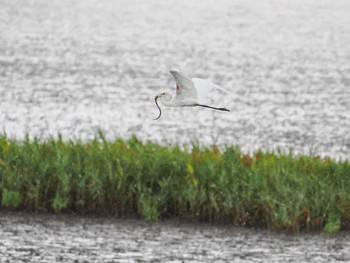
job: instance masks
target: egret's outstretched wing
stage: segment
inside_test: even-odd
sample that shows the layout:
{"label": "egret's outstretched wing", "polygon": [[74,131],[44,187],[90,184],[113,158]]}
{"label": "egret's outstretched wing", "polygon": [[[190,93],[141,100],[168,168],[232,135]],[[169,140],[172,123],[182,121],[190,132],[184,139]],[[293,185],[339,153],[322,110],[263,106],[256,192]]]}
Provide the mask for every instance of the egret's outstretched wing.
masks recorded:
{"label": "egret's outstretched wing", "polygon": [[170,71],[170,72],[174,78],[177,86],[176,87],[176,94],[179,99],[186,100],[190,100],[197,101],[198,96],[197,95],[197,91],[193,82],[193,81],[180,73],[176,71]]}
{"label": "egret's outstretched wing", "polygon": [[216,100],[221,96],[225,95],[226,91],[222,87],[207,80],[198,78],[193,78],[192,80],[195,86],[197,92],[198,102],[198,103],[202,104],[206,104],[210,105],[215,104]]}

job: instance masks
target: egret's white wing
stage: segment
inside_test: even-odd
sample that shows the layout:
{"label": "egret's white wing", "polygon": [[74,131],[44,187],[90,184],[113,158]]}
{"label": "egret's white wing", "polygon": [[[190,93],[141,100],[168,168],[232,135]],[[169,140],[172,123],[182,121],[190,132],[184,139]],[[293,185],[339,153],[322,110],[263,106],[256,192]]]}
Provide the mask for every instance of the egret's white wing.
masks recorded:
{"label": "egret's white wing", "polygon": [[177,86],[176,89],[176,94],[179,99],[184,100],[190,100],[197,101],[198,96],[197,95],[197,91],[193,81],[180,73],[176,71],[170,71],[170,72],[174,78]]}
{"label": "egret's white wing", "polygon": [[201,104],[211,105],[216,104],[217,101],[220,100],[220,97],[225,95],[226,91],[222,87],[207,80],[198,78],[193,78],[192,80],[194,84],[197,91],[198,103]]}

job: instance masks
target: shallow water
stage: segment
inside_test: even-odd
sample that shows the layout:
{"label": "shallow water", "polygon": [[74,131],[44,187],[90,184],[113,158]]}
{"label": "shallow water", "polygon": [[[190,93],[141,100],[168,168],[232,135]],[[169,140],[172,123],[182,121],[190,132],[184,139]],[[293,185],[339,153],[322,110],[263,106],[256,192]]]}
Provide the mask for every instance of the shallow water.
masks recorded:
{"label": "shallow water", "polygon": [[350,262],[350,241],[344,232],[337,235],[317,234],[308,234],[290,235],[259,230],[254,230],[231,227],[227,227],[204,224],[195,224],[181,223],[174,221],[151,223],[135,220],[119,220],[112,218],[70,216],[64,215],[39,215],[20,213],[8,213],[0,215],[0,246],[1,262]]}
{"label": "shallow water", "polygon": [[[109,138],[120,137],[127,138],[134,134],[143,139],[163,143],[187,143],[194,141],[204,144],[237,144],[247,151],[280,147],[285,150],[292,147],[299,152],[350,158],[350,62],[350,1],[313,0],[279,1],[238,0],[140,1],[103,0],[73,1],[69,0],[39,1],[0,0],[0,82],[0,126],[10,137],[23,138],[25,134],[45,137],[59,133],[65,138],[91,139],[98,129],[103,129]],[[172,68],[180,69],[189,76],[207,78],[227,89],[229,93],[217,103],[231,109],[230,113],[217,112],[206,109],[185,108],[181,109],[163,107],[164,113],[161,119],[154,121],[158,113],[151,96],[161,89],[170,91],[175,87],[168,71]]]}

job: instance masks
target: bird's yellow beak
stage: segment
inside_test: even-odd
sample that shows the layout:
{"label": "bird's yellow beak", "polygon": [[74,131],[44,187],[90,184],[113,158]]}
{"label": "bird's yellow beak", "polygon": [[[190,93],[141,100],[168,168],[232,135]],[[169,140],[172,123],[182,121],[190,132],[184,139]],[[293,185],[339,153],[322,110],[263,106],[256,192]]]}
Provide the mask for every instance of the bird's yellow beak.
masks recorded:
{"label": "bird's yellow beak", "polygon": [[160,93],[154,96],[156,97],[153,98],[157,99],[162,96],[165,95],[165,92],[161,92],[163,93]]}

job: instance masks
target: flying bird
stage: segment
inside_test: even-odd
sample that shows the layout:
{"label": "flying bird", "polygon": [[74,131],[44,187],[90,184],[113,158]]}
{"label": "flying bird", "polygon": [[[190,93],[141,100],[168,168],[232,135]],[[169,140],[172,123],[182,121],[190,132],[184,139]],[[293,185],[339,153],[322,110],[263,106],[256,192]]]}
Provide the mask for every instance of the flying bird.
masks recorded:
{"label": "flying bird", "polygon": [[226,108],[222,107],[215,107],[207,104],[207,99],[211,100],[210,96],[212,91],[217,90],[223,90],[220,86],[203,79],[196,78],[190,79],[185,76],[177,71],[169,71],[175,80],[176,84],[176,90],[174,96],[168,92],[162,92],[158,94],[154,97],[156,105],[159,110],[159,116],[155,120],[159,119],[162,113],[161,109],[158,104],[157,100],[159,99],[165,106],[172,107],[186,107],[190,106],[195,107],[203,107],[221,111],[231,111]]}

